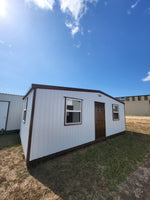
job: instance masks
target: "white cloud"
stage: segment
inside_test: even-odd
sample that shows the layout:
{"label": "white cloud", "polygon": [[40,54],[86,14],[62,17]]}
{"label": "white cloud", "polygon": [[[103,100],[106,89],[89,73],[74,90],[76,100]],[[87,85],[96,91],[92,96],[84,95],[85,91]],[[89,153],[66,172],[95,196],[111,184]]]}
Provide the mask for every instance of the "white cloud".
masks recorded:
{"label": "white cloud", "polygon": [[139,4],[141,0],[136,0],[136,2],[130,6],[131,7],[127,10],[127,14],[130,15],[131,15],[133,9]]}
{"label": "white cloud", "polygon": [[[86,13],[88,9],[87,3],[96,3],[99,1],[97,0],[58,0],[57,1],[60,5],[60,10],[69,17],[69,20],[66,21],[65,24],[71,31],[72,36],[73,36],[80,31],[81,33],[82,35],[83,33],[82,28],[80,28],[80,20]],[[54,5],[56,1],[56,0],[25,0],[25,2],[29,3],[33,3],[37,6],[42,9],[47,9],[52,10]]]}
{"label": "white cloud", "polygon": [[72,29],[73,28],[73,24],[69,23],[66,22],[65,24],[68,28]]}
{"label": "white cloud", "polygon": [[82,18],[82,16],[86,10],[87,8],[87,7],[84,2],[84,0],[60,0],[60,8],[63,13],[71,14],[76,21],[78,21],[81,16]]}
{"label": "white cloud", "polygon": [[[59,0],[60,4],[60,8],[62,12],[70,16],[71,16],[70,21],[70,23],[68,23],[67,21],[66,26],[71,29],[72,36],[73,36],[80,31],[80,20],[83,16],[84,15],[86,14],[88,7],[87,8],[87,3],[93,3],[99,1],[97,0]],[[72,26],[68,26],[68,24],[72,24]]]}
{"label": "white cloud", "polygon": [[137,0],[132,6],[131,4],[131,9],[135,8],[135,7],[139,4],[140,0]]}
{"label": "white cloud", "polygon": [[0,45],[6,46],[10,48],[12,47],[12,44],[6,42],[2,40],[0,40]]}
{"label": "white cloud", "polygon": [[34,3],[34,4],[42,9],[52,10],[53,8],[53,6],[55,2],[55,0],[24,0],[28,3]]}
{"label": "white cloud", "polygon": [[73,37],[79,30],[79,26],[77,25],[71,24],[73,23],[67,23],[66,21],[65,25],[70,29],[71,29],[71,33]]}
{"label": "white cloud", "polygon": [[144,82],[147,81],[150,81],[150,71],[147,73],[149,75],[141,80]]}
{"label": "white cloud", "polygon": [[76,26],[72,28],[71,31],[72,35],[74,36],[79,30],[79,26]]}

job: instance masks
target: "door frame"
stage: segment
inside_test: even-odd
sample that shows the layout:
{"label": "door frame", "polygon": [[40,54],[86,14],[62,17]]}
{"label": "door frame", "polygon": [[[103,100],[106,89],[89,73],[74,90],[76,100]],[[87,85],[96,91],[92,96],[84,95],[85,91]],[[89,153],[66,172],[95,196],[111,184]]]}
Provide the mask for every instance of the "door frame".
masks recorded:
{"label": "door frame", "polygon": [[9,113],[10,103],[10,101],[0,100],[0,102],[7,102],[8,104],[7,113],[5,125],[5,132],[7,130],[7,126]]}
{"label": "door frame", "polygon": [[[100,139],[96,139],[96,110],[95,110],[95,105],[96,103],[101,103],[104,104],[104,109],[105,109],[105,104],[106,104],[105,102],[94,101],[94,120],[95,120],[95,141],[102,140],[101,138]],[[106,138],[106,117],[105,117],[105,138]],[[106,116],[106,115],[105,116]]]}

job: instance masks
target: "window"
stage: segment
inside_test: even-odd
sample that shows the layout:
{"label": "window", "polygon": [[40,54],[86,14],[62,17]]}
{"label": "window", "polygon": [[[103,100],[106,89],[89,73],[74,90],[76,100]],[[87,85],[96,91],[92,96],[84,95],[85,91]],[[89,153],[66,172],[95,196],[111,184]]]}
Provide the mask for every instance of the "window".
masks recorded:
{"label": "window", "polygon": [[138,96],[138,101],[141,101],[141,96]]}
{"label": "window", "polygon": [[67,98],[65,100],[65,125],[70,125],[81,124],[82,107],[82,100],[79,99]]}
{"label": "window", "polygon": [[28,104],[28,97],[27,97],[24,110],[23,113],[23,123],[27,122],[26,121],[27,108]]}
{"label": "window", "polygon": [[144,100],[148,100],[148,96],[144,96]]}
{"label": "window", "polygon": [[133,95],[132,100],[133,101],[135,101],[135,97]]}
{"label": "window", "polygon": [[126,101],[129,101],[131,99],[128,97],[126,97]]}
{"label": "window", "polygon": [[113,120],[116,121],[114,120],[119,120],[119,105],[113,104],[112,106]]}

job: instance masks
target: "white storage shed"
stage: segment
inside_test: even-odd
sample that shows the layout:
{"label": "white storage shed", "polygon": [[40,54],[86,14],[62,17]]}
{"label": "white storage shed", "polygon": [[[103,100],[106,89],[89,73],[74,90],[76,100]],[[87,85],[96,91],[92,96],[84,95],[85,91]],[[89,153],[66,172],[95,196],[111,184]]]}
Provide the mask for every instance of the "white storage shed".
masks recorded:
{"label": "white storage shed", "polygon": [[25,158],[28,163],[37,159],[49,156],[53,156],[81,146],[93,143],[110,136],[121,133],[125,131],[125,126],[124,103],[103,92],[98,90],[94,90],[74,88],[53,86],[32,84],[31,88],[24,97],[24,101],[20,134],[24,152]]}
{"label": "white storage shed", "polygon": [[10,132],[15,131],[15,132],[20,130],[21,118],[22,114],[23,100],[23,96],[18,95],[8,94],[0,93],[0,132],[6,131],[4,132]]}

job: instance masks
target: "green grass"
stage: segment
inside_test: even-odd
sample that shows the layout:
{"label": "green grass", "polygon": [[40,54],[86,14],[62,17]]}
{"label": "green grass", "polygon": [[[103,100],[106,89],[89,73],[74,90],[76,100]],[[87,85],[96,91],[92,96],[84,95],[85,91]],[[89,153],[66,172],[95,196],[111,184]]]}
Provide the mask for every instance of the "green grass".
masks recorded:
{"label": "green grass", "polygon": [[[85,148],[42,162],[27,169],[23,158],[22,157],[22,151],[20,145],[19,135],[15,134],[11,135],[0,135],[0,160],[2,164],[0,167],[0,182],[2,182],[1,187],[6,184],[7,199],[13,199],[12,197],[23,199],[45,199],[48,194],[50,199],[59,199],[53,197],[54,193],[64,200],[90,200],[113,199],[113,191],[117,191],[117,186],[121,183],[126,180],[127,176],[135,170],[139,166],[143,164],[147,159],[148,155],[150,155],[150,135],[126,132],[126,134],[118,136]],[[20,190],[20,185],[25,185],[23,186]],[[13,181],[11,178],[13,173]],[[13,185],[9,184],[13,182]]]}
{"label": "green grass", "polygon": [[[134,133],[130,133],[126,133],[126,134],[86,148],[87,149],[80,150],[64,156],[49,160],[49,161],[38,164],[37,166],[30,169],[31,174],[39,180],[50,188],[51,188],[66,199],[69,196],[73,197],[73,199],[84,199],[85,194],[88,198],[86,199],[99,199],[101,195],[106,197],[108,191],[110,192],[117,189],[117,187],[121,182],[125,181],[127,176],[134,171],[136,167],[146,160],[146,156],[150,153],[150,136]],[[78,196],[77,191],[80,191],[80,196]],[[44,170],[41,175],[41,173],[44,168]]]}

